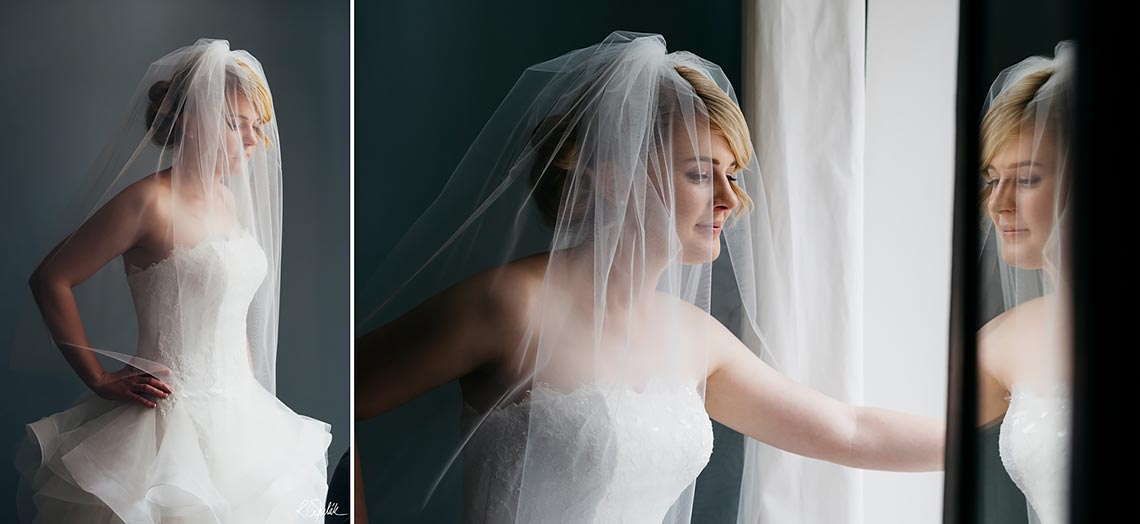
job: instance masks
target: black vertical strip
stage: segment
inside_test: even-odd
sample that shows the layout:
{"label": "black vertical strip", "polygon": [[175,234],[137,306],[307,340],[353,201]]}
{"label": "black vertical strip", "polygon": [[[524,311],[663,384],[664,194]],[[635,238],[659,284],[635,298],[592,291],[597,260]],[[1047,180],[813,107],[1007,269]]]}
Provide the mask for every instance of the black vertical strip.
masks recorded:
{"label": "black vertical strip", "polygon": [[979,135],[978,116],[981,112],[982,96],[974,86],[979,84],[983,66],[984,30],[980,0],[962,0],[960,4],[957,96],[955,192],[950,330],[948,413],[943,522],[949,524],[971,523],[976,521],[978,504],[976,491],[978,454],[976,441],[973,437],[977,416],[976,331],[979,304],[977,266],[979,225],[977,176],[979,161]]}
{"label": "black vertical strip", "polygon": [[1073,14],[1078,17],[1076,170],[1073,179],[1072,254],[1074,314],[1074,424],[1071,481],[1073,523],[1137,522],[1140,491],[1140,432],[1137,427],[1140,414],[1140,342],[1137,335],[1140,324],[1140,283],[1137,268],[1137,245],[1140,241],[1140,179],[1134,158],[1140,139],[1140,112],[1136,103],[1137,84],[1132,80],[1137,61],[1136,35],[1140,12],[1135,2],[1083,1]]}

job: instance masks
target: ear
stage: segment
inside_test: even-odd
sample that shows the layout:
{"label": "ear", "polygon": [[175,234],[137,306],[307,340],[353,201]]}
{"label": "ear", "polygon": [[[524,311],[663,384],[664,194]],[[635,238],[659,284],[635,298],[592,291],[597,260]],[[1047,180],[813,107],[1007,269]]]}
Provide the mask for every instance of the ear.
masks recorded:
{"label": "ear", "polygon": [[610,160],[596,163],[594,167],[585,174],[593,188],[592,196],[603,198],[603,205],[609,209],[627,210],[634,200],[634,194],[643,195],[637,206],[648,208],[667,208],[671,206],[674,181],[671,176],[655,174],[645,165],[626,165]]}
{"label": "ear", "polygon": [[592,196],[602,198],[607,207],[612,207],[619,204],[624,205],[629,199],[630,192],[635,190],[633,185],[640,182],[633,179],[634,168],[621,166],[612,160],[606,160],[600,162],[596,162],[593,166],[585,169],[584,173],[589,184],[592,189]]}

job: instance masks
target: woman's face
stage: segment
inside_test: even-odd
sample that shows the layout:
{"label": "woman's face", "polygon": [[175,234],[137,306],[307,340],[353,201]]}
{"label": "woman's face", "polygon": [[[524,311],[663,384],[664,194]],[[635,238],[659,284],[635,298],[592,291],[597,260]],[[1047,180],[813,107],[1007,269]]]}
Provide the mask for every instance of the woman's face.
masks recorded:
{"label": "woman's face", "polygon": [[1040,269],[1044,263],[1044,248],[1054,225],[1055,189],[1057,181],[1057,150],[1053,133],[1048,131],[1041,133],[1040,141],[1035,143],[1034,134],[1030,129],[1007,143],[994,158],[985,175],[991,192],[987,202],[987,211],[999,236],[1002,258],[1011,266],[1026,269]]}
{"label": "woman's face", "polygon": [[683,249],[683,264],[699,264],[713,261],[719,256],[721,231],[732,212],[740,203],[729,182],[736,180],[734,174],[739,168],[726,139],[718,134],[712,134],[710,151],[697,153],[689,140],[678,140],[673,163],[676,230]]}
{"label": "woman's face", "polygon": [[225,150],[231,158],[249,159],[261,139],[261,129],[262,123],[253,105],[248,98],[239,94],[233,94],[227,97],[228,107],[224,129],[224,144]]}

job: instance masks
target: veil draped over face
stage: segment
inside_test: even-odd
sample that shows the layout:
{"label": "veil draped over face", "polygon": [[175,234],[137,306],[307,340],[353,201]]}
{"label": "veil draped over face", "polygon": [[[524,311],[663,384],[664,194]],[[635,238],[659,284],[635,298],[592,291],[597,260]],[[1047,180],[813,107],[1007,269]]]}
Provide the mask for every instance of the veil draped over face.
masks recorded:
{"label": "veil draped over face", "polygon": [[[495,522],[590,522],[595,518],[689,522],[696,476],[707,460],[711,434],[703,405],[715,331],[724,329],[709,315],[715,272],[717,300],[740,305],[732,327],[763,358],[769,343],[784,343],[795,328],[781,304],[786,291],[786,253],[773,246],[767,195],[733,89],[719,66],[688,52],[669,52],[661,35],[614,32],[602,42],[527,68],[471,145],[439,195],[390,252],[357,295],[357,332],[362,334],[394,321],[441,292],[460,289],[487,328],[443,335],[424,325],[425,334],[441,342],[459,339],[472,352],[484,343],[501,345],[506,359],[461,381],[464,400],[461,443],[432,482],[403,489],[425,505],[440,504],[432,497],[448,468],[464,468],[467,517]],[[646,501],[666,499],[661,515],[644,514]],[[368,505],[370,515],[384,515],[384,501]],[[416,424],[427,424],[435,414],[425,415]],[[400,346],[378,351],[404,352]]]}
{"label": "veil draped over face", "polygon": [[[1001,298],[1001,314],[983,330],[993,334],[986,341],[989,362],[1010,362],[1004,373],[1012,400],[1001,429],[1003,460],[1017,486],[1028,496],[1030,522],[1062,522],[1068,498],[1069,437],[1071,426],[1072,343],[1069,214],[1072,210],[1070,186],[1073,174],[1075,45],[1066,41],[1056,44],[1054,57],[1032,56],[1002,71],[990,88],[983,110],[982,131],[981,191],[983,233],[981,255],[982,297]],[[1006,456],[1011,450],[1029,449],[1017,439],[1029,439],[1038,450],[1024,457]]]}
{"label": "veil draped over face", "polygon": [[[59,244],[41,244],[47,254],[40,268],[63,263],[61,252],[73,257],[78,250],[108,261],[73,290],[88,342],[61,339],[58,333],[49,333],[31,299],[23,309],[11,348],[10,364],[19,371],[67,371],[54,345],[97,353],[108,370],[126,364],[137,373],[162,374],[177,382],[180,368],[187,365],[165,349],[206,344],[218,331],[233,327],[196,317],[199,297],[209,289],[230,284],[224,272],[201,272],[196,260],[241,243],[253,243],[262,256],[246,258],[246,263],[265,267],[264,280],[247,283],[253,296],[249,309],[228,317],[234,322],[243,322],[248,348],[232,366],[249,369],[265,389],[274,392],[280,282],[281,228],[281,147],[269,84],[260,63],[248,52],[231,50],[227,41],[203,39],[152,62],[131,99],[124,119],[113,131],[99,158],[74,190],[68,205],[49,220],[57,226],[44,240]],[[139,307],[129,289],[159,274],[176,282],[154,307]],[[122,258],[107,239],[135,235],[138,244],[122,246]],[[179,329],[164,329],[158,340],[147,340],[148,324],[179,325]],[[107,206],[116,199],[130,199],[131,205]],[[143,311],[161,311],[165,318],[152,318]],[[114,223],[113,231],[97,230]]]}

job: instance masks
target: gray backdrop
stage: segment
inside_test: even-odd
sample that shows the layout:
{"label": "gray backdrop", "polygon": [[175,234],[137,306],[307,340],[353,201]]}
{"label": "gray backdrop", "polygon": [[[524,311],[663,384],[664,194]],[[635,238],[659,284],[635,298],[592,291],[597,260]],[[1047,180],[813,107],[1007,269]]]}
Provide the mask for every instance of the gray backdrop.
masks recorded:
{"label": "gray backdrop", "polygon": [[[676,0],[608,2],[604,0],[565,2],[433,0],[356,3],[355,80],[356,84],[355,257],[357,304],[376,301],[358,294],[387,252],[437,195],[468,146],[527,66],[597,43],[615,29],[664,34],[670,50],[689,50],[720,65],[740,93],[741,27],[739,0]],[[415,514],[419,499],[459,442],[460,388],[453,382],[372,420],[356,424],[372,522],[459,522],[462,490],[461,469],[452,469],[426,512]],[[735,522],[739,486],[741,442],[739,435],[716,423],[713,457],[698,482],[693,522]],[[356,310],[359,319],[370,312]]]}
{"label": "gray backdrop", "polygon": [[[201,37],[224,38],[236,49],[246,49],[262,62],[274,94],[284,166],[284,226],[281,311],[277,377],[279,397],[296,412],[331,423],[334,437],[329,450],[330,469],[348,446],[349,418],[349,105],[349,13],[347,1],[262,0],[173,2],[145,0],[28,2],[6,3],[0,16],[0,116],[4,131],[0,151],[2,237],[0,241],[0,308],[31,298],[26,283],[29,270],[46,254],[31,248],[63,202],[60,186],[74,185],[89,168],[122,115],[150,62]],[[6,362],[0,362],[0,461],[0,500],[14,500],[17,476],[11,461],[28,422],[65,409],[87,392],[76,377],[32,377],[10,371]],[[14,314],[10,309],[0,312],[0,343],[5,357]],[[0,521],[15,521],[12,503],[0,513]]]}

